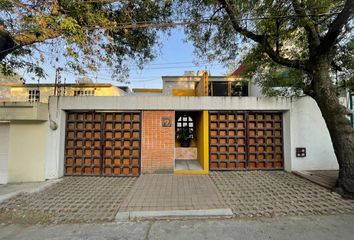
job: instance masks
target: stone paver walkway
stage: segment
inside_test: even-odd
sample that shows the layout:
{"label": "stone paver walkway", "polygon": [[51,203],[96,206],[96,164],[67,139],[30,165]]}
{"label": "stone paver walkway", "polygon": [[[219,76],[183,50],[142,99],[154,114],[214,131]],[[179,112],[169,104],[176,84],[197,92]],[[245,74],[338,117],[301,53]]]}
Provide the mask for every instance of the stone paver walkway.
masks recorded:
{"label": "stone paver walkway", "polygon": [[112,221],[117,213],[120,204],[128,194],[131,188],[138,178],[130,177],[118,178],[108,177],[65,177],[62,181],[51,186],[38,193],[23,193],[0,204],[0,222],[38,223],[63,222],[95,222]]}
{"label": "stone paver walkway", "polygon": [[263,216],[267,217],[280,216],[303,215],[331,214],[346,213],[354,213],[354,201],[350,200],[345,200],[335,193],[332,193],[326,189],[311,182],[289,173],[278,171],[250,171],[246,172],[214,172],[210,173],[210,177],[215,184],[219,191],[225,204],[232,209],[236,217],[254,217]]}
{"label": "stone paver walkway", "polygon": [[155,211],[178,210],[220,209],[225,207],[215,186],[208,175],[181,175],[159,174],[149,174],[140,176],[129,195],[122,204],[118,212],[143,211]]}

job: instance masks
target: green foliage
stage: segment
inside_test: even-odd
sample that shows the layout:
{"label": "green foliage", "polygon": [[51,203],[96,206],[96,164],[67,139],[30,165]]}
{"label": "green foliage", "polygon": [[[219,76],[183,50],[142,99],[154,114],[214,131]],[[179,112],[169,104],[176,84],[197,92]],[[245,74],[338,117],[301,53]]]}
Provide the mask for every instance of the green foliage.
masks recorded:
{"label": "green foliage", "polygon": [[[271,95],[298,95],[308,91],[311,86],[311,78],[304,69],[292,68],[287,65],[276,63],[266,52],[267,47],[279,57],[289,60],[307,61],[310,57],[311,50],[309,33],[306,29],[309,24],[314,23],[314,28],[322,38],[327,32],[329,25],[343,8],[345,1],[341,0],[305,0],[299,1],[304,13],[300,14],[295,11],[293,1],[273,0],[252,1],[240,0],[226,1],[232,13],[227,12],[220,0],[179,0],[178,7],[175,11],[175,16],[192,17],[194,21],[212,21],[212,23],[189,25],[186,30],[188,39],[192,40],[198,54],[206,59],[211,56],[226,64],[245,63],[249,66],[247,77],[254,79],[263,89],[264,93]],[[350,45],[348,38],[353,38],[352,34],[348,33],[346,38],[338,37],[338,47],[335,53],[337,59],[341,59],[338,63],[343,69],[354,69],[352,59],[353,53],[348,53]],[[257,42],[245,34],[244,29],[254,35],[264,37],[270,46],[266,46],[263,41]],[[353,26],[353,19],[347,22],[346,28],[348,32]],[[240,30],[235,29],[231,20],[232,16],[237,23]],[[349,79],[350,72],[345,79]]]}
{"label": "green foliage", "polygon": [[185,141],[193,138],[193,130],[187,127],[182,127],[184,128],[180,128],[176,133],[176,138],[179,140]]}
{"label": "green foliage", "polygon": [[97,71],[102,65],[113,69],[113,77],[123,77],[127,72],[127,64],[134,62],[141,67],[144,63],[152,60],[156,54],[154,48],[159,42],[157,35],[159,29],[135,28],[124,26],[142,22],[157,22],[162,21],[170,15],[169,3],[162,1],[135,0],[129,1],[89,1],[75,0],[47,1],[29,0],[18,1],[21,5],[9,0],[5,0],[0,2],[0,22],[4,29],[13,39],[17,45],[6,58],[0,60],[2,71],[8,73],[17,69],[22,68],[39,76],[45,76],[32,64],[42,67],[44,63],[51,63],[55,65],[61,63],[66,63],[65,67],[82,74],[88,71]]}

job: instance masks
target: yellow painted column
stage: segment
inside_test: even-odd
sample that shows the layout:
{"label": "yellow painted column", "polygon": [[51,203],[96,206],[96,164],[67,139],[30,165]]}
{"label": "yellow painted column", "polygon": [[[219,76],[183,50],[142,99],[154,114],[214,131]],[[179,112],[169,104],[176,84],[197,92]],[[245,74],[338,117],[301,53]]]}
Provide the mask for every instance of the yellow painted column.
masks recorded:
{"label": "yellow painted column", "polygon": [[203,148],[201,149],[203,152],[202,157],[203,155],[203,168],[204,172],[208,173],[209,171],[209,115],[208,111],[204,110],[202,114],[202,118],[203,132],[202,134],[203,138]]}

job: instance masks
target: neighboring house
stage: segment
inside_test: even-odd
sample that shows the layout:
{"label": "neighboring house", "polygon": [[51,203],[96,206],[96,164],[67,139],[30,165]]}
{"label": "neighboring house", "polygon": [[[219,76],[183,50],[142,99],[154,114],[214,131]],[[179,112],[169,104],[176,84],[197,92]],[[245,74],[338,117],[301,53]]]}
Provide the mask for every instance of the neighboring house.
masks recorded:
{"label": "neighboring house", "polygon": [[48,103],[49,97],[54,95],[61,96],[121,96],[126,95],[126,92],[120,88],[111,84],[99,83],[71,83],[69,84],[62,84],[58,85],[52,84],[6,84],[6,86],[10,88],[10,92],[8,97],[11,102],[39,102]]}
{"label": "neighboring house", "polygon": [[[98,98],[92,95],[78,98],[62,96],[50,98],[49,111],[49,119],[46,123],[46,137],[36,137],[37,146],[45,148],[45,154],[37,159],[45,168],[43,175],[45,179],[53,179],[68,175],[84,176],[88,175],[101,176],[136,176],[145,173],[206,174],[210,171],[281,170],[291,171],[296,170],[337,169],[338,167],[328,131],[316,103],[309,96],[295,99],[262,97],[252,96],[252,83],[237,76],[208,76],[207,71],[187,76],[162,76],[163,89],[134,89],[131,95]],[[11,117],[7,114],[17,107],[34,115],[34,109],[28,109],[29,104],[22,106],[8,103],[0,106],[0,121]],[[21,168],[25,171],[26,161],[22,160]],[[33,151],[23,147],[23,154]],[[3,131],[4,135],[12,133],[10,125],[10,133]],[[15,147],[10,148],[11,152]]]}
{"label": "neighboring house", "polygon": [[0,102],[9,102],[10,100],[10,92],[11,88],[7,85],[12,84],[16,84],[21,83],[20,77],[16,75],[14,76],[5,76],[1,74],[0,75]]}
{"label": "neighboring house", "polygon": [[5,78],[1,83],[0,93],[3,97],[0,101],[3,100],[0,106],[0,184],[11,182],[38,181],[43,181],[46,179],[45,172],[46,158],[51,156],[47,154],[48,129],[57,127],[50,122],[51,117],[48,113],[48,103],[49,97],[54,95],[54,92],[61,96],[70,96],[75,99],[79,99],[83,96],[122,96],[129,93],[111,84],[79,83],[62,85],[46,84],[23,84],[16,81],[11,81],[11,78]]}

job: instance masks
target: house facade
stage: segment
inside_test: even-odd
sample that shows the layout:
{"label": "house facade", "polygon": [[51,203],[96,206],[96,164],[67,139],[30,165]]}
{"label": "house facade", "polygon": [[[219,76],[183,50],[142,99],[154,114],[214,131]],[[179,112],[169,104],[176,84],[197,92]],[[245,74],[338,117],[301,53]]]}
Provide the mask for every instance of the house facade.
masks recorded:
{"label": "house facade", "polygon": [[[65,176],[137,176],[150,173],[206,174],[210,171],[219,171],[282,170],[289,171],[300,170],[337,169],[338,166],[328,131],[316,103],[310,97],[292,98],[280,98],[260,97],[255,93],[259,92],[253,84],[241,78],[224,76],[208,76],[207,71],[195,76],[163,76],[163,89],[133,89],[132,94],[123,96],[104,96],[100,97],[90,96],[76,97],[70,96],[50,97],[45,130],[46,138],[39,138],[45,149],[43,159],[44,165],[43,179],[53,179]],[[1,110],[9,112],[10,107],[5,104]]]}
{"label": "house facade", "polygon": [[18,83],[16,84],[11,83],[5,84],[9,89],[7,97],[8,101],[13,102],[37,102],[48,103],[49,97],[54,95],[59,96],[123,96],[127,93],[118,87],[111,84],[103,83],[82,83],[60,84],[26,84]]}
{"label": "house facade", "polygon": [[122,96],[128,93],[111,84],[80,83],[60,85],[48,84],[24,84],[4,78],[1,82],[0,95],[2,96],[0,100],[0,184],[11,182],[27,182],[44,181],[46,178],[45,170],[48,147],[48,132],[51,126],[50,121],[51,116],[48,115],[48,103],[49,97],[55,93],[61,97],[66,96],[71,96],[77,100],[84,96]]}

